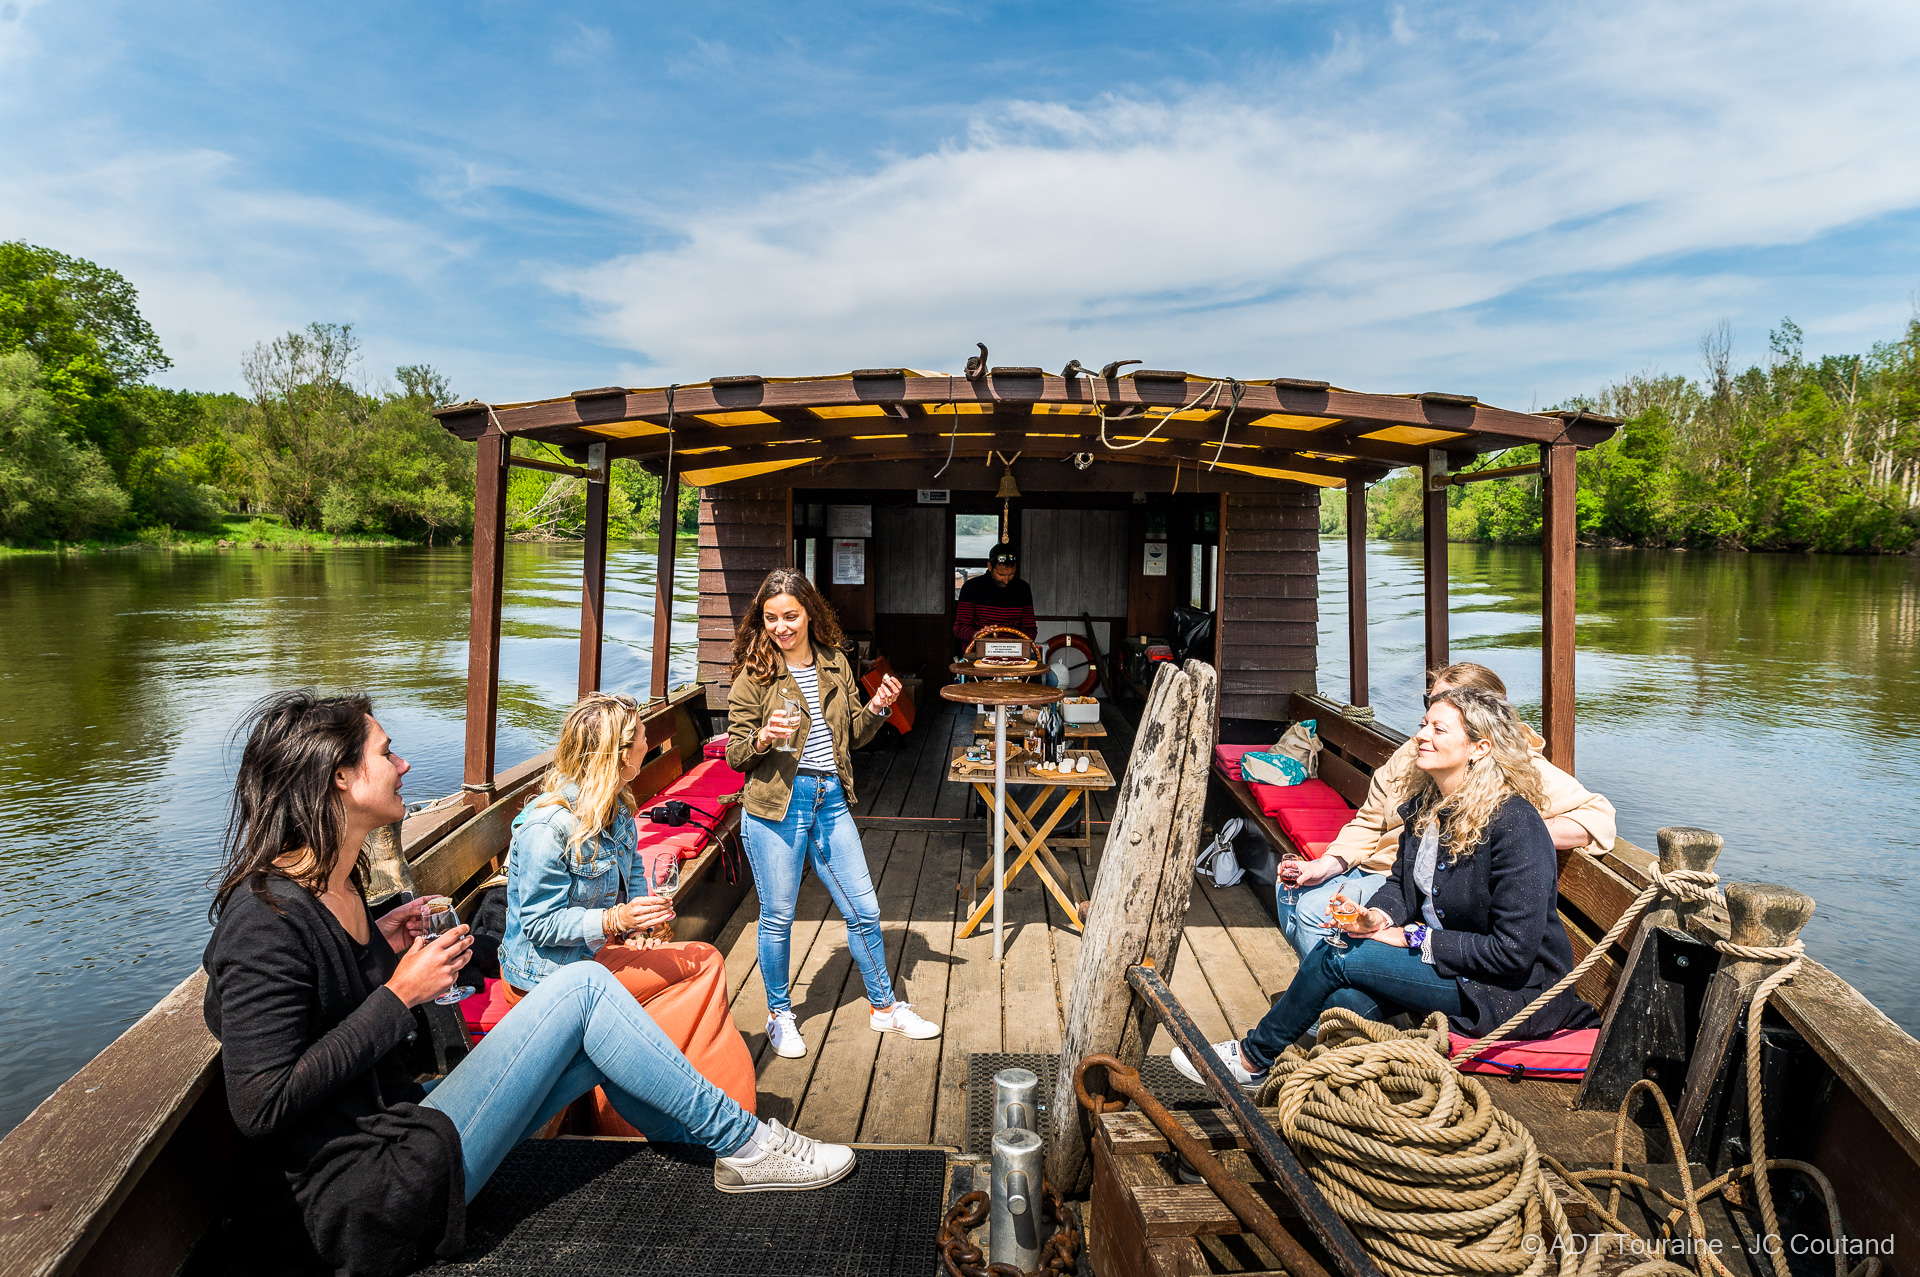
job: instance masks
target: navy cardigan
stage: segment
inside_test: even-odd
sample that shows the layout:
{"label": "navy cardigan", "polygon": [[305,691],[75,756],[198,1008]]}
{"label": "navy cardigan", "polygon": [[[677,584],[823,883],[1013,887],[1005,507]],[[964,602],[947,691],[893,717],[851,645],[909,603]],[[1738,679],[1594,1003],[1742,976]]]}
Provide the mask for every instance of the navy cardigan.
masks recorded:
{"label": "navy cardigan", "polygon": [[[1492,1031],[1566,974],[1573,965],[1571,947],[1557,911],[1558,856],[1541,815],[1527,801],[1513,794],[1497,809],[1475,849],[1465,858],[1441,854],[1433,881],[1433,901],[1442,929],[1431,934],[1435,971],[1457,981],[1470,1015],[1451,1018],[1456,1031],[1475,1038]],[[1387,913],[1395,926],[1422,920],[1423,893],[1412,876],[1419,840],[1413,821],[1416,799],[1400,806],[1403,825],[1395,866],[1386,883],[1367,902]],[[1512,1038],[1539,1038],[1561,1029],[1587,1027],[1599,1023],[1594,1013],[1570,987],[1521,1025]]]}

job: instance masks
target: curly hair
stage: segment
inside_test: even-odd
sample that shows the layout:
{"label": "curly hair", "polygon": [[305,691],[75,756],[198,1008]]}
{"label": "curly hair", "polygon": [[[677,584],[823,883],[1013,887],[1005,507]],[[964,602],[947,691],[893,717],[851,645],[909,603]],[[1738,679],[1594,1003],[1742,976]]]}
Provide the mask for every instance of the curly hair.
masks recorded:
{"label": "curly hair", "polygon": [[807,616],[810,641],[829,649],[839,649],[845,640],[835,611],[805,574],[797,570],[782,568],[769,572],[738,622],[734,641],[730,680],[745,672],[762,685],[770,684],[780,677],[785,667],[784,657],[773,642],[764,620],[764,608],[769,599],[785,594],[793,597]]}
{"label": "curly hair", "polygon": [[1419,799],[1410,827],[1423,834],[1436,820],[1441,822],[1443,842],[1453,859],[1463,859],[1475,852],[1495,812],[1509,796],[1516,794],[1543,812],[1546,797],[1532,758],[1527,731],[1505,699],[1478,688],[1455,687],[1432,697],[1430,708],[1444,704],[1452,706],[1460,715],[1470,741],[1488,741],[1491,749],[1483,758],[1469,763],[1466,778],[1451,797],[1443,797],[1432,774],[1417,770],[1410,796]]}
{"label": "curly hair", "polygon": [[[568,852],[578,861],[585,860],[580,849],[613,823],[616,811],[632,813],[638,809],[633,794],[620,775],[622,761],[640,733],[640,706],[633,697],[618,694],[590,693],[566,715],[553,756],[534,806],[561,805],[574,813],[577,825],[568,842]],[[565,792],[571,786],[576,791],[570,800]]]}

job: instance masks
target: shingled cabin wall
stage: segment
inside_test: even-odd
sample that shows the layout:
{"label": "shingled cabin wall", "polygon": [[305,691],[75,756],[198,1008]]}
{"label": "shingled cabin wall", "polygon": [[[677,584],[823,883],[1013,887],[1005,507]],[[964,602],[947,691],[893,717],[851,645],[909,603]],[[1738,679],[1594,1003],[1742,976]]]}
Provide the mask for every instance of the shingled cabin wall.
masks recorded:
{"label": "shingled cabin wall", "polygon": [[1223,499],[1221,538],[1223,545],[1219,711],[1222,717],[1279,721],[1286,719],[1290,693],[1316,691],[1319,488],[1282,482],[1269,492],[1255,494],[1227,493]]}
{"label": "shingled cabin wall", "polygon": [[702,489],[699,510],[698,537],[699,594],[698,607],[698,660],[700,680],[708,685],[708,708],[724,711],[728,704],[729,671],[736,624],[769,570],[792,565],[791,489],[742,491],[733,489]]}

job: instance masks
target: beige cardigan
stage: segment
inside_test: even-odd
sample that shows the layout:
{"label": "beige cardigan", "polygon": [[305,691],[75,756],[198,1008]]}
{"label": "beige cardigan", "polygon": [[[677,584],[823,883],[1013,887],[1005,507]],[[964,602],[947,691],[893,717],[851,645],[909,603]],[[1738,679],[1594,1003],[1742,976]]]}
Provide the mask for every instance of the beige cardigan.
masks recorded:
{"label": "beige cardigan", "polygon": [[[1405,801],[1415,768],[1416,743],[1410,738],[1374,772],[1365,802],[1327,848],[1327,854],[1338,855],[1349,868],[1359,867],[1374,873],[1390,873],[1395,862],[1402,823],[1397,807]],[[1600,851],[1611,850],[1616,836],[1615,808],[1604,796],[1590,792],[1573,777],[1540,756],[1545,741],[1528,728],[1534,763],[1545,792],[1545,817],[1567,816],[1589,832],[1589,845]]]}

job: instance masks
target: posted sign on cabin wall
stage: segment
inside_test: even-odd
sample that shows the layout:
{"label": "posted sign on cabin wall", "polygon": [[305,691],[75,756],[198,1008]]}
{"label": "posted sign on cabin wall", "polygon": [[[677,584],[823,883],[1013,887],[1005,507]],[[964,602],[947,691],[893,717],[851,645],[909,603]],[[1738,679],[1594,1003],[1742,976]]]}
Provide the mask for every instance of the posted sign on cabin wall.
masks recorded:
{"label": "posted sign on cabin wall", "polygon": [[833,569],[832,582],[836,585],[860,585],[866,582],[866,542],[860,538],[833,539]]}
{"label": "posted sign on cabin wall", "polygon": [[1142,575],[1147,577],[1164,576],[1168,575],[1168,547],[1166,542],[1146,542],[1144,546],[1144,554]]}

